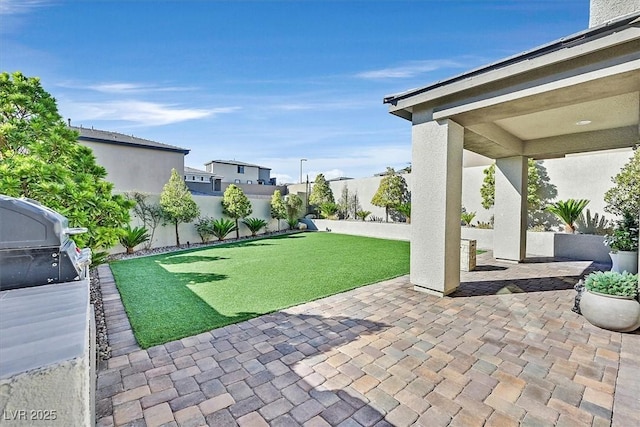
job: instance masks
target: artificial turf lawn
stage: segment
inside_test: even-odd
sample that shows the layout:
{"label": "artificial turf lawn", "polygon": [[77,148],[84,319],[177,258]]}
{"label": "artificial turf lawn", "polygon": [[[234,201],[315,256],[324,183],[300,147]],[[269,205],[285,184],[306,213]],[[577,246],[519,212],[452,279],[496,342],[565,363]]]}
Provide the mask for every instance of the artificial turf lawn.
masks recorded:
{"label": "artificial turf lawn", "polygon": [[137,341],[144,348],[189,336],[288,307],[409,273],[409,242],[388,240],[326,233],[302,233],[139,258],[113,262],[111,268]]}

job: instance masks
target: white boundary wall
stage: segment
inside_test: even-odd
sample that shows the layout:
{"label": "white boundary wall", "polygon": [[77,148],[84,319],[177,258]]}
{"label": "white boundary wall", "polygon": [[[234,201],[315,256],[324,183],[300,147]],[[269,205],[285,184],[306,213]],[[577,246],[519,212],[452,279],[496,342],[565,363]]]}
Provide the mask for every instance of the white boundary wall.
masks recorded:
{"label": "white boundary wall", "polygon": [[[555,186],[558,194],[555,200],[565,200],[569,198],[580,199],[584,198],[590,200],[588,207],[592,214],[598,213],[610,219],[614,219],[612,215],[605,212],[604,193],[614,185],[612,179],[631,158],[633,153],[630,148],[603,152],[570,155],[565,158],[543,160],[542,165],[546,169],[551,185]],[[469,212],[477,212],[474,221],[489,222],[494,210],[482,208],[480,190],[484,176],[483,171],[487,166],[464,167],[463,172],[462,205]],[[381,218],[385,217],[385,209],[371,205],[371,200],[378,188],[382,177],[372,177],[330,182],[330,186],[337,203],[345,185],[351,194],[357,193],[362,210],[371,211],[373,215]],[[304,193],[306,184],[289,185],[289,192]],[[403,174],[410,191],[412,187],[412,174]]]}
{"label": "white boundary wall", "polygon": [[[610,263],[609,250],[603,243],[603,236],[546,232],[527,232],[527,257],[554,257],[595,261],[601,263]],[[309,230],[313,230],[370,237],[409,241],[411,236],[411,225],[403,223],[385,223],[337,220],[305,219]],[[475,240],[477,249],[493,250],[493,229],[484,229],[461,227],[461,239],[466,240]]]}
{"label": "white boundary wall", "polygon": [[[268,231],[278,231],[278,226],[277,221],[272,219],[270,215],[271,210],[270,206],[271,196],[254,196],[248,195],[253,211],[250,216],[260,218],[268,221]],[[216,219],[221,218],[227,218],[222,211],[222,196],[193,196],[193,198],[200,208],[200,217],[208,216]],[[175,246],[176,242],[174,225],[168,224],[165,226],[160,226],[156,228],[152,246],[154,248],[168,246]],[[185,245],[188,243],[201,243],[201,239],[196,232],[194,224],[197,220],[191,223],[182,223],[178,227],[181,245]],[[240,237],[250,236],[250,232],[244,224],[239,220]],[[160,194],[153,194],[148,196],[148,203],[159,203]],[[118,244],[109,251],[111,253],[121,253],[126,250],[122,245]],[[132,225],[138,226],[143,224],[136,217],[132,215]],[[287,229],[288,227],[285,221],[281,219],[280,224],[280,229]],[[227,238],[235,238],[235,232],[231,232]],[[135,247],[135,251],[141,249],[143,245]],[[265,233],[264,228],[259,233]],[[211,239],[216,240],[215,236]]]}

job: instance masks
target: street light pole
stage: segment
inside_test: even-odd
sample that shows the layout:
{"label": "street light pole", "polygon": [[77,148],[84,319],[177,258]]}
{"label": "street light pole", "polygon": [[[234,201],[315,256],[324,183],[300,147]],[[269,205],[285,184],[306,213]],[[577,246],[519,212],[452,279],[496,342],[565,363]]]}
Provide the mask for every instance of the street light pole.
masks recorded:
{"label": "street light pole", "polygon": [[300,176],[299,183],[301,184],[303,181],[303,167],[302,163],[307,160],[306,158],[302,158],[301,160],[300,158]]}

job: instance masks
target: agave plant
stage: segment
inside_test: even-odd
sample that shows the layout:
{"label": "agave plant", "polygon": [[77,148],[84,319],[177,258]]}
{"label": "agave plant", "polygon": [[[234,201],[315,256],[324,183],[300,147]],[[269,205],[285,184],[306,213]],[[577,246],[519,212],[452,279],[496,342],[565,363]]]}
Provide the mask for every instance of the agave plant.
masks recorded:
{"label": "agave plant", "polygon": [[135,246],[143,243],[149,240],[148,230],[144,227],[136,227],[132,228],[128,223],[123,229],[124,231],[123,235],[119,239],[121,244],[126,248],[126,254],[133,254]]}
{"label": "agave plant", "polygon": [[582,199],[577,200],[573,199],[569,199],[565,201],[559,201],[551,205],[546,208],[547,211],[556,215],[565,225],[565,232],[570,233],[575,233],[575,222],[580,216],[583,210],[588,204],[590,200]]}
{"label": "agave plant", "polygon": [[251,232],[251,235],[254,236],[264,227],[266,227],[267,223],[264,219],[258,218],[247,218],[243,220],[243,222]]}
{"label": "agave plant", "polygon": [[235,222],[226,218],[221,218],[213,221],[212,224],[212,234],[220,241],[224,240],[227,235],[236,230]]}

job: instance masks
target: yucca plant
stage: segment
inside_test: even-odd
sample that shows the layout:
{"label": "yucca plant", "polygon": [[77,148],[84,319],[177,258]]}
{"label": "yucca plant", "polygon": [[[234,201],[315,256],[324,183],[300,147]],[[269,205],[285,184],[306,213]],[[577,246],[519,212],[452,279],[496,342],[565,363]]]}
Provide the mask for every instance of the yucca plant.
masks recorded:
{"label": "yucca plant", "polygon": [[463,223],[464,221],[465,226],[470,227],[472,222],[476,215],[476,212],[462,212],[461,215],[461,219]]}
{"label": "yucca plant", "polygon": [[547,211],[556,215],[565,225],[565,232],[570,233],[575,233],[575,222],[580,216],[583,210],[588,204],[590,200],[584,199],[569,199],[565,201],[559,201],[551,205],[546,208]]}
{"label": "yucca plant", "polygon": [[133,254],[135,246],[143,243],[149,240],[148,230],[144,227],[136,227],[132,228],[128,223],[125,227],[123,227],[124,232],[120,238],[120,242],[126,249],[126,254]]}
{"label": "yucca plant", "polygon": [[258,218],[247,218],[243,220],[243,222],[251,232],[251,235],[254,236],[264,227],[266,227],[267,223],[264,219]]}
{"label": "yucca plant", "polygon": [[371,214],[371,211],[358,210],[356,213],[356,217],[362,220],[363,221],[365,221],[367,217]]}
{"label": "yucca plant", "polygon": [[339,209],[339,207],[336,203],[330,202],[325,202],[320,205],[320,211],[323,217],[329,219],[335,219],[337,213]]}
{"label": "yucca plant", "polygon": [[286,221],[290,229],[290,230],[294,230],[298,225],[299,221],[297,218],[288,218],[287,221]]}
{"label": "yucca plant", "polygon": [[236,230],[235,222],[226,218],[221,218],[213,221],[212,224],[212,234],[220,241],[224,240],[227,235]]}

